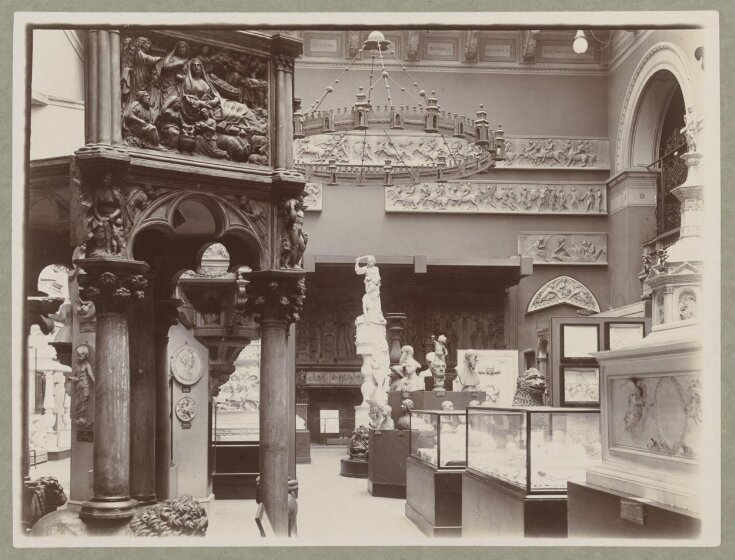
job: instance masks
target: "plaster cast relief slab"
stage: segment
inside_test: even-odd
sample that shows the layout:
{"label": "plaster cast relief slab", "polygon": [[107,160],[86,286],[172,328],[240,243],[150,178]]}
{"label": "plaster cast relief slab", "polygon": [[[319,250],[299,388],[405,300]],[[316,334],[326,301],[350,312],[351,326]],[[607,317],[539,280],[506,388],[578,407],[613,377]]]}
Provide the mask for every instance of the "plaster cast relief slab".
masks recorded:
{"label": "plaster cast relief slab", "polygon": [[319,183],[309,183],[311,182],[305,184],[304,197],[304,205],[306,211],[322,211],[322,197],[323,185]]}
{"label": "plaster cast relief slab", "polygon": [[180,421],[185,423],[190,422],[196,417],[197,409],[196,401],[191,396],[184,396],[175,404],[175,414]]}
{"label": "plaster cast relief slab", "polygon": [[474,352],[479,357],[475,369],[479,377],[478,390],[486,393],[488,401],[492,402],[494,406],[511,406],[516,387],[518,372],[518,350],[465,350],[459,349],[457,353],[457,366],[458,374],[462,374],[468,366],[465,359],[465,353]]}
{"label": "plaster cast relief slab", "polygon": [[530,300],[526,313],[530,313],[558,305],[566,304],[596,313],[600,311],[599,305],[596,299],[590,290],[583,284],[577,280],[568,276],[560,276],[549,281],[539,288]]}
{"label": "plaster cast relief slab", "polygon": [[171,371],[174,377],[181,385],[190,386],[194,384],[201,378],[203,370],[202,360],[198,353],[187,344],[174,352],[171,361]]}
{"label": "plaster cast relief slab", "polygon": [[534,264],[583,264],[588,265],[593,264],[602,265],[607,264],[607,235],[603,233],[588,233],[566,232],[551,233],[545,232],[520,232],[518,239],[518,251],[521,256],[532,257]]}
{"label": "plaster cast relief slab", "polygon": [[610,420],[611,448],[617,451],[642,452],[670,456],[683,459],[695,459],[699,452],[698,428],[702,418],[701,383],[697,375],[689,374],[638,377],[614,377],[607,380],[611,407]]}
{"label": "plaster cast relief slab", "polygon": [[472,214],[536,214],[605,215],[607,206],[605,185],[598,183],[505,183],[447,182],[449,183],[427,183],[396,185],[385,188],[385,212],[465,213]]}
{"label": "plaster cast relief slab", "polygon": [[605,139],[585,138],[577,139],[561,137],[506,137],[506,161],[498,162],[497,168],[557,168],[592,169],[609,169],[609,141]]}

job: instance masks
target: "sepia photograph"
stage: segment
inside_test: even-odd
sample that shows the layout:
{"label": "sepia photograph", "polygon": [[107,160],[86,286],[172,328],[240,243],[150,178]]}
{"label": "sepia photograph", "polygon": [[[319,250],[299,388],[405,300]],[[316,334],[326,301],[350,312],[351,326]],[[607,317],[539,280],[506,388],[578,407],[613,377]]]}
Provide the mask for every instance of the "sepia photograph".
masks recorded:
{"label": "sepia photograph", "polygon": [[720,545],[720,33],[718,12],[587,12],[474,13],[208,13],[18,12],[14,14],[12,236],[13,547],[22,548],[112,547],[431,546],[625,546],[710,547]]}

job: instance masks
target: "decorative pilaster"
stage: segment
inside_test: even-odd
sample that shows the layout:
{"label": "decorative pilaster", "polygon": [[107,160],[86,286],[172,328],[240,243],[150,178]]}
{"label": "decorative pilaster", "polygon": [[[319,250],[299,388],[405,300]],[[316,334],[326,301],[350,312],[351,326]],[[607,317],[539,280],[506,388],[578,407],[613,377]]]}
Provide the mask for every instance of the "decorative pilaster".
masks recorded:
{"label": "decorative pilaster", "polygon": [[290,384],[296,383],[294,377],[289,375],[287,330],[291,324],[299,320],[302,311],[305,294],[304,273],[296,271],[264,271],[245,274],[246,278],[251,281],[248,308],[254,315],[260,326],[261,338],[261,383],[260,416],[261,436],[260,493],[267,517],[276,536],[285,536],[289,534],[289,432],[294,428],[289,422],[290,415],[285,413],[289,405]]}
{"label": "decorative pilaster", "polygon": [[93,498],[82,505],[80,517],[89,520],[112,519],[126,519],[134,514],[137,501],[130,497],[129,477],[130,473],[130,352],[127,314],[132,303],[145,297],[146,279],[143,275],[149,267],[144,262],[93,258],[75,260],[75,264],[86,272],[79,277],[81,299],[94,301],[97,318],[96,339],[95,426],[95,432],[103,436],[95,438],[93,464]]}
{"label": "decorative pilaster", "polygon": [[157,499],[162,500],[170,498],[170,472],[172,467],[171,428],[172,400],[171,389],[171,375],[169,369],[168,350],[169,332],[170,328],[178,323],[179,307],[184,303],[180,299],[161,299],[155,301],[155,350],[156,364],[155,375],[156,379],[155,466],[155,488]]}

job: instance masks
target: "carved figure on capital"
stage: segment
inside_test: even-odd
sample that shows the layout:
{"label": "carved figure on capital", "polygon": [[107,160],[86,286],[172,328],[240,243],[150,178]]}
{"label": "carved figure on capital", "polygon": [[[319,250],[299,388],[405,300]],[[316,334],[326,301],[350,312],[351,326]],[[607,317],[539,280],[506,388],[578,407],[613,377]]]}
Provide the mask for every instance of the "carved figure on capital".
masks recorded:
{"label": "carved figure on capital", "polygon": [[308,240],[308,236],[303,230],[305,205],[304,205],[302,196],[287,200],[281,205],[281,212],[284,222],[284,229],[282,235],[281,268],[301,268],[301,262]]}
{"label": "carved figure on capital", "polygon": [[103,171],[99,177],[93,180],[82,200],[82,205],[86,207],[87,234],[86,239],[83,243],[83,249],[85,257],[108,256],[127,257],[126,233],[126,217],[124,213],[124,197],[121,191],[114,183],[114,174],[110,171]]}
{"label": "carved figure on capital", "polygon": [[270,317],[285,321],[288,324],[298,322],[302,314],[304,300],[306,296],[305,278],[269,279],[257,277],[250,278],[249,293],[253,295],[247,299],[243,312],[254,317],[255,322],[260,323],[263,318]]}

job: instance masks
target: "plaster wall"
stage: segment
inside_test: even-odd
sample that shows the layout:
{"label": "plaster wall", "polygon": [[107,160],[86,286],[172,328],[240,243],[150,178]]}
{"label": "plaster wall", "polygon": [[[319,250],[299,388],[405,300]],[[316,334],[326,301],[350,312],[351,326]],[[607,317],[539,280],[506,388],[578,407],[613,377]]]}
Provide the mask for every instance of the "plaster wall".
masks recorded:
{"label": "plaster wall", "polygon": [[200,380],[191,387],[191,392],[184,393],[180,384],[172,379],[172,404],[175,410],[176,403],[184,396],[188,396],[196,400],[197,412],[195,417],[191,422],[191,427],[187,429],[182,428],[182,423],[172,411],[172,449],[173,461],[177,468],[178,478],[178,488],[177,495],[189,494],[200,500],[206,500],[211,495],[211,483],[208,466],[209,440],[209,398],[208,375],[209,365],[207,349],[195,339],[191,331],[178,324],[169,330],[169,357],[181,346],[186,344],[194,348],[201,358],[203,366],[203,374]]}

